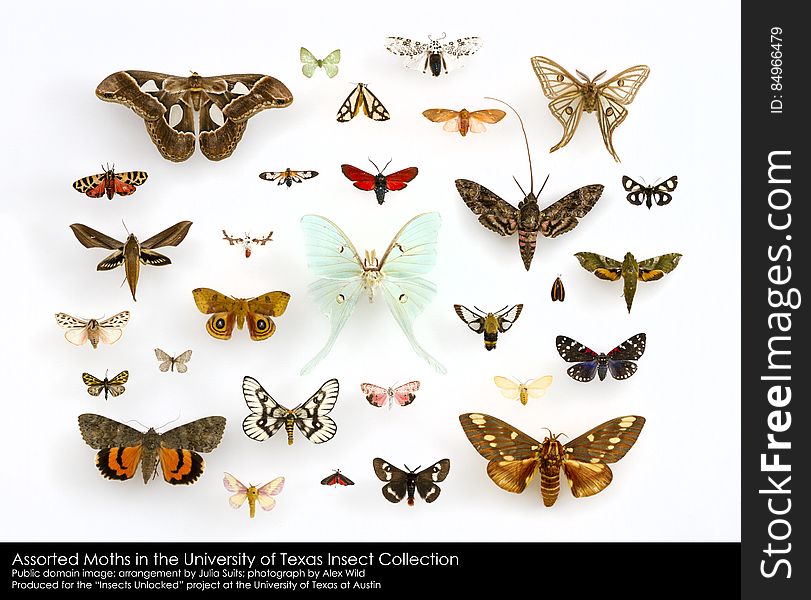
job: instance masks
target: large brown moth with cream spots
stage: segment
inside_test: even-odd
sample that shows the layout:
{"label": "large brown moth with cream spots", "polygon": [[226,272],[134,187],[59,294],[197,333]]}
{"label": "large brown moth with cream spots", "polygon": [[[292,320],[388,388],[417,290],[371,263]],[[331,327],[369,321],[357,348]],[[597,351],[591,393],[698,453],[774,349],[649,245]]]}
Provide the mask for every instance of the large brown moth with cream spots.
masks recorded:
{"label": "large brown moth with cream spots", "polygon": [[583,268],[591,272],[597,277],[604,280],[615,281],[622,278],[624,282],[623,292],[628,312],[630,313],[638,282],[656,281],[676,268],[682,255],[678,253],[669,253],[640,261],[636,260],[632,253],[627,252],[622,262],[606,256],[590,252],[577,252],[575,256]]}
{"label": "large brown moth with cream spots", "polygon": [[[177,162],[185,161],[194,153],[195,139],[199,139],[200,150],[209,160],[221,160],[231,155],[244,133],[248,119],[263,110],[271,108],[285,108],[293,102],[292,93],[282,82],[268,75],[254,74],[242,74],[204,77],[193,71],[187,78],[149,71],[130,70],[112,73],[96,87],[96,96],[105,101],[120,103],[130,108],[143,119],[150,137],[164,158]],[[199,133],[195,134],[194,112],[199,112]]]}
{"label": "large brown moth with cream spots", "polygon": [[603,423],[565,445],[558,441],[560,434],[551,434],[540,442],[497,418],[482,413],[467,413],[459,417],[464,432],[475,449],[488,460],[487,473],[496,485],[507,491],[515,493],[523,492],[534,476],[536,467],[541,477],[541,494],[545,506],[552,506],[558,497],[560,486],[560,471],[563,470],[573,495],[578,498],[597,494],[611,483],[613,475],[608,464],[616,462],[625,456],[637,439],[646,419],[640,416],[622,416]]}
{"label": "large brown moth with cream spots", "polygon": [[[530,192],[526,193],[516,181],[524,197],[517,208],[480,184],[466,179],[457,179],[455,183],[459,194],[470,210],[479,217],[479,222],[485,227],[502,236],[511,236],[518,232],[519,251],[525,268],[529,270],[534,256],[538,235],[553,238],[568,232],[575,228],[579,223],[578,219],[584,217],[593,207],[602,194],[604,186],[599,184],[587,185],[573,191],[541,211],[535,191],[531,159],[527,137],[523,122],[517,112],[510,106],[518,118],[524,135],[530,168]],[[545,181],[538,194],[544,189]]]}
{"label": "large brown moth with cream spots", "polygon": [[591,113],[596,112],[605,147],[618,163],[620,160],[613,146],[612,137],[614,129],[620,125],[627,115],[626,105],[630,104],[651,71],[647,65],[638,65],[625,70],[602,83],[596,83],[606,74],[606,70],[591,78],[578,71],[579,80],[558,64],[545,57],[537,56],[531,58],[533,69],[541,84],[544,95],[551,100],[548,106],[550,110],[563,126],[564,130],[562,138],[549,152],[553,152],[567,144],[574,135],[583,112]]}

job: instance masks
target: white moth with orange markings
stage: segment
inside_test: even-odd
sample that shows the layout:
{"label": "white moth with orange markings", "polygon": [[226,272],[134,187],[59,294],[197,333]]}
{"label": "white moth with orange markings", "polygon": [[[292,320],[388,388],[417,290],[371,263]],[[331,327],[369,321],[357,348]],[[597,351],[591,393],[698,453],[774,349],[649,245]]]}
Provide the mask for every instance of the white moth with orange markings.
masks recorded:
{"label": "white moth with orange markings", "polygon": [[449,132],[459,132],[464,137],[469,131],[473,133],[481,133],[486,131],[485,123],[494,124],[503,119],[507,115],[504,111],[497,109],[488,109],[473,111],[471,112],[464,108],[458,111],[447,109],[434,108],[425,110],[422,114],[429,120],[436,123],[444,122],[443,130]]}
{"label": "white moth with orange markings", "polygon": [[234,493],[229,499],[229,504],[235,509],[240,508],[247,499],[250,513],[250,518],[255,518],[256,505],[257,499],[262,509],[266,511],[270,511],[275,507],[276,503],[274,496],[279,494],[283,489],[285,481],[284,477],[278,477],[260,487],[253,485],[246,486],[231,474],[225,472],[223,480],[224,487],[229,491]]}

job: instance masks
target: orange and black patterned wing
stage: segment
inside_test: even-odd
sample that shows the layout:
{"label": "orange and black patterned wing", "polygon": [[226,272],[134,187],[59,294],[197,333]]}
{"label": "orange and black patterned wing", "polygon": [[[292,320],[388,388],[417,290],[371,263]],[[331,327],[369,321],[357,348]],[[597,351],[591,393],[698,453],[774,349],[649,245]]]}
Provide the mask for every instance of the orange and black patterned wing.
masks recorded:
{"label": "orange and black patterned wing", "polygon": [[623,458],[636,441],[645,423],[645,417],[630,415],[616,418],[600,425],[571,441],[565,448],[564,472],[575,497],[591,496],[601,491],[611,483],[613,476],[608,464],[616,462]]}
{"label": "orange and black patterned wing", "polygon": [[83,439],[90,447],[100,450],[96,456],[96,465],[103,477],[115,480],[125,480],[133,477],[137,469],[141,457],[143,440],[145,434],[124,424],[96,414],[85,413],[78,417],[79,426]]}
{"label": "orange and black patterned wing", "polygon": [[467,413],[459,417],[465,435],[480,455],[489,460],[487,472],[491,479],[501,488],[514,493],[520,493],[527,487],[540,463],[539,452],[541,443],[503,421],[489,415],[478,413]]}
{"label": "orange and black patterned wing", "polygon": [[218,446],[222,438],[226,423],[226,418],[219,416],[209,416],[180,426],[170,430],[160,436],[160,443],[159,458],[163,475],[166,482],[174,485],[194,483],[200,476],[204,470],[205,464],[203,459],[197,452],[210,452]]}

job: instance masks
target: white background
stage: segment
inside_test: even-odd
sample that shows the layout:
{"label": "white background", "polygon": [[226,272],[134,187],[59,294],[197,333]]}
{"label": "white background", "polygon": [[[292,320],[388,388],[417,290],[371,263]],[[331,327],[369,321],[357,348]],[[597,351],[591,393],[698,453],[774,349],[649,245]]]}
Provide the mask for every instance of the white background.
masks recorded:
{"label": "white background", "polygon": [[[432,2],[384,3],[175,2],[18,3],[4,14],[1,37],[5,63],[2,232],[3,394],[2,539],[17,540],[734,540],[740,539],[739,330],[739,4],[731,2],[621,3]],[[306,378],[298,370],[323,344],[330,326],[305,293],[309,281],[298,220],[306,213],[321,214],[339,223],[359,248],[383,249],[406,220],[428,210],[442,214],[438,265],[428,277],[439,285],[439,296],[416,323],[417,338],[448,367],[447,376],[437,375],[413,353],[384,305],[361,302],[331,354]],[[282,80],[295,95],[292,107],[254,116],[232,158],[215,164],[198,153],[181,165],[162,160],[137,116],[124,106],[99,102],[93,89],[105,76],[121,69],[145,69],[177,74],[268,73]],[[458,425],[460,412],[486,411],[539,438],[547,428],[575,437],[605,420],[628,413],[649,419],[634,449],[615,466],[613,484],[594,498],[574,499],[564,484],[556,506],[543,508],[537,478],[521,496],[496,488]],[[509,100],[524,116],[533,153],[536,189],[550,172],[541,207],[585,184],[604,183],[605,194],[576,230],[554,240],[540,239],[532,270],[525,273],[514,238],[501,238],[481,227],[456,193],[454,178],[471,178],[516,204],[522,197],[511,176],[528,186],[524,141],[513,114],[481,135],[447,134],[419,114],[428,107],[501,108],[488,95]],[[206,456],[206,473],[192,486],[102,479],[75,421],[84,412],[170,428],[205,415],[224,415],[229,420],[221,446]],[[549,155],[561,133],[528,61],[538,54],[591,75],[647,63],[652,71],[613,138],[623,164],[615,164],[603,146],[595,116],[585,114],[569,146]],[[283,431],[261,444],[244,436],[241,379],[252,374],[284,405],[298,405],[330,377],[339,377],[342,392],[333,413],[339,433],[327,444],[313,446],[297,430],[295,446],[287,447]],[[172,266],[142,269],[137,303],[132,302],[121,270],[98,274],[94,267],[107,253],[80,247],[67,225],[77,221],[124,240],[123,221],[141,240],[185,218],[195,222],[182,246],[165,249]],[[209,337],[190,291],[204,285],[242,298],[281,288],[293,296],[273,338],[258,344],[243,330],[226,343]],[[580,384],[567,377],[553,340],[563,333],[604,352],[639,331],[648,332],[648,348],[633,379]],[[437,79],[404,68],[382,46],[387,34],[421,39],[445,31],[451,36],[480,35],[485,46],[463,69]],[[599,280],[580,268],[572,253],[590,250],[620,259],[630,249],[639,259],[675,251],[684,255],[678,269],[659,282],[641,284],[629,316],[618,285]],[[370,464],[375,456],[413,467],[448,457],[453,465],[436,504],[394,505],[384,500]],[[120,343],[96,349],[68,345],[52,316],[58,310],[85,317],[108,316],[128,308],[133,315]],[[224,470],[257,485],[283,474],[288,481],[275,510],[251,519],[229,507],[221,481]],[[523,301],[522,317],[492,353],[452,312],[456,302],[492,309]],[[382,208],[339,173],[343,161],[369,170],[368,156],[391,171],[416,164],[421,174],[403,191],[389,194]],[[145,169],[150,178],[132,197],[93,200],[74,192],[70,183],[114,161],[118,170]],[[625,202],[621,175],[653,181],[678,173],[679,185],[671,205],[648,210]],[[361,117],[340,125],[334,115],[356,81],[365,81],[393,115],[385,124]],[[359,394],[362,380],[384,385],[419,378],[423,387],[410,408],[374,409]],[[556,378],[547,395],[525,407],[502,398],[491,381],[496,373],[529,379],[548,373]],[[126,394],[109,402],[87,395],[80,373],[112,374],[130,369]],[[302,43],[320,57],[342,48],[338,77],[302,77],[298,52]],[[220,239],[224,227],[235,233],[274,231],[274,241],[248,259]],[[258,172],[289,167],[322,173],[290,190],[258,179]],[[173,354],[194,349],[187,375],[159,373],[152,349],[157,346]],[[358,485],[327,489],[318,481],[339,466]],[[565,304],[550,302],[550,286],[559,272],[567,289]]]}

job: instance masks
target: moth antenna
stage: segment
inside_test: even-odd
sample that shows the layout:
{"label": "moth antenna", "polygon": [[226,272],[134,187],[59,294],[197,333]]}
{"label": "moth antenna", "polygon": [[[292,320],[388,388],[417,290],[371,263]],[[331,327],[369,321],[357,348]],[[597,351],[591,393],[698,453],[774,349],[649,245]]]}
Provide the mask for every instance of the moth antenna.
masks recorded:
{"label": "moth antenna", "polygon": [[388,167],[391,162],[392,162],[393,158],[390,158],[390,159],[386,164],[383,169],[384,170]]}
{"label": "moth antenna", "polygon": [[545,427],[546,431],[548,431],[550,439],[555,439],[555,437],[552,433],[550,429]]}
{"label": "moth antenna", "polygon": [[509,305],[505,305],[505,306],[498,310],[497,313],[500,313],[509,307]]}
{"label": "moth antenna", "polygon": [[487,314],[483,310],[474,305],[474,309],[478,311],[482,315]]}
{"label": "moth antenna", "polygon": [[550,175],[548,174],[541,187],[538,192],[538,195],[540,195],[545,186],[548,181]]}
{"label": "moth antenna", "polygon": [[377,166],[374,161],[373,162],[371,158],[368,158],[369,162],[376,168],[379,173],[382,172]]}
{"label": "moth antenna", "polygon": [[524,191],[520,184],[515,177],[514,175],[513,178],[516,183],[524,196],[526,197],[527,195]]}
{"label": "moth antenna", "polygon": [[557,436],[557,437],[564,436],[567,438],[570,437],[567,434],[563,433],[559,433]]}
{"label": "moth antenna", "polygon": [[156,428],[156,430],[158,430],[162,429],[168,425],[175,422],[179,420],[180,416],[180,412],[178,412],[178,415],[173,419]]}
{"label": "moth antenna", "polygon": [[129,236],[130,233],[123,219],[122,220],[122,225],[124,226],[125,230]]}
{"label": "moth antenna", "polygon": [[412,473],[417,470],[415,469],[413,470],[408,467],[408,466],[404,464],[405,468],[410,472]]}
{"label": "moth antenna", "polygon": [[150,429],[144,425],[137,420],[135,419],[131,419],[125,422],[128,423],[135,423],[145,429]]}
{"label": "moth antenna", "polygon": [[576,73],[587,83],[593,83],[593,82],[590,78],[580,71],[576,69]]}
{"label": "moth antenna", "polygon": [[606,72],[606,70],[604,70],[593,78],[592,83],[594,83],[604,76]]}
{"label": "moth antenna", "polygon": [[525,139],[525,143],[527,151],[529,164],[531,182],[530,183],[530,187],[531,193],[534,188],[534,182],[532,164],[530,151],[528,141],[528,139],[523,121],[518,111],[508,103],[499,99],[491,97],[485,97],[485,99],[495,100],[509,107],[516,115],[518,119]]}

